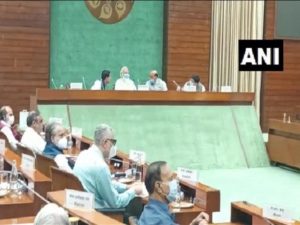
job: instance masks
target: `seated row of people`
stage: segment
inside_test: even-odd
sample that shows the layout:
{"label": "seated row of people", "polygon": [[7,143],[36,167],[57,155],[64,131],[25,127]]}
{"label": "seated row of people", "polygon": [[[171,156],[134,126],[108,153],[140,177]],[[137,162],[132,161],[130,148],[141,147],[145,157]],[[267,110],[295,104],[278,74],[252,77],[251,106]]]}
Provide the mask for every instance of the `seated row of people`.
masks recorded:
{"label": "seated row of people", "polygon": [[[98,210],[103,211],[115,209],[124,211],[124,222],[129,224],[129,217],[133,217],[140,218],[138,224],[142,225],[149,224],[175,224],[173,215],[169,213],[168,206],[170,202],[175,200],[178,187],[176,180],[174,180],[172,172],[166,162],[154,162],[148,167],[145,181],[145,185],[149,195],[149,201],[143,210],[143,204],[140,196],[143,191],[143,185],[140,181],[129,185],[123,184],[112,179],[108,163],[110,158],[116,155],[116,141],[112,128],[106,124],[102,124],[96,127],[94,134],[94,142],[89,149],[81,151],[77,158],[76,162],[67,159],[62,151],[67,148],[68,139],[66,129],[60,124],[55,122],[47,124],[45,131],[45,141],[42,136],[43,126],[43,119],[39,112],[30,112],[27,118],[27,128],[21,140],[26,147],[38,154],[42,154],[54,159],[58,167],[77,176],[85,190],[95,195],[95,206]],[[206,214],[202,214],[191,222],[192,225],[207,223],[208,219]],[[13,116],[11,108],[6,108],[9,117]],[[13,125],[12,119],[6,119],[12,122],[7,124]]]}
{"label": "seated row of people", "polygon": [[[137,90],[137,88],[135,84],[130,78],[129,69],[125,66],[121,68],[120,73],[120,77],[116,82],[114,88],[114,90]],[[145,85],[147,90],[154,91],[167,91],[168,89],[165,81],[164,81],[160,78],[159,77],[157,70],[153,70],[149,72],[149,79],[146,83]],[[205,92],[206,89],[205,89],[204,85],[200,83],[200,77],[197,75],[193,75],[191,79],[190,80],[186,82],[182,88],[176,83],[177,87],[177,91],[191,91],[191,86],[196,86],[195,91],[201,92]],[[106,90],[107,86],[110,82],[111,78],[111,72],[108,70],[103,70],[101,74],[101,78],[98,80],[96,80],[91,88],[91,90]]]}

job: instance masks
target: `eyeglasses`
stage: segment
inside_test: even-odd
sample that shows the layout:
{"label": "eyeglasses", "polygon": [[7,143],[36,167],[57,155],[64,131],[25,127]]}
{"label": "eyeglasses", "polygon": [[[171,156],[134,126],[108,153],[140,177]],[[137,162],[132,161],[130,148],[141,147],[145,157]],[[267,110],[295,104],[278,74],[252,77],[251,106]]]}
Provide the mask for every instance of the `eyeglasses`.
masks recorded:
{"label": "eyeglasses", "polygon": [[116,139],[106,139],[108,140],[114,145],[116,145],[117,141]]}

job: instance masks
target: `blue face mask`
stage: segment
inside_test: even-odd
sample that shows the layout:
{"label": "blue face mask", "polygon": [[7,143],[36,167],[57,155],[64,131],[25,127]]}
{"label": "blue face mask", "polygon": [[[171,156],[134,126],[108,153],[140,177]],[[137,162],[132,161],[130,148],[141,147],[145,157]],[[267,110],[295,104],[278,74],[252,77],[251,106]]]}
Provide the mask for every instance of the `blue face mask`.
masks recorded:
{"label": "blue face mask", "polygon": [[177,180],[173,179],[175,180],[170,181],[169,184],[169,192],[167,196],[166,196],[168,201],[170,202],[174,202],[176,199],[178,192],[178,184]]}
{"label": "blue face mask", "polygon": [[127,73],[122,76],[126,79],[129,79],[130,78],[130,74]]}

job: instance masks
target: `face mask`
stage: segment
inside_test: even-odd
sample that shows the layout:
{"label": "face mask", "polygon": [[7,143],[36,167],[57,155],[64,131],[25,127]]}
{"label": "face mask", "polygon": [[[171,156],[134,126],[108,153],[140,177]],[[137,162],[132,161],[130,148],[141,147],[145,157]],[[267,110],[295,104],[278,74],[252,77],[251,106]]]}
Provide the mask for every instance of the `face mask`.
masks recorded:
{"label": "face mask", "polygon": [[126,79],[129,79],[130,78],[130,74],[127,73],[122,76]]}
{"label": "face mask", "polygon": [[8,118],[8,123],[11,125],[13,125],[15,117],[14,119],[14,115],[10,116]]}
{"label": "face mask", "polygon": [[155,84],[155,80],[153,79],[151,79],[150,82],[151,85],[154,85]]}
{"label": "face mask", "polygon": [[110,159],[115,156],[116,156],[117,148],[115,145],[112,145],[109,152],[109,159]]}
{"label": "face mask", "polygon": [[67,147],[68,141],[66,137],[64,137],[60,139],[57,144],[57,147],[61,149],[66,149]]}
{"label": "face mask", "polygon": [[167,196],[166,196],[168,201],[171,202],[175,201],[178,193],[178,185],[177,180],[173,180],[169,182],[169,192]]}

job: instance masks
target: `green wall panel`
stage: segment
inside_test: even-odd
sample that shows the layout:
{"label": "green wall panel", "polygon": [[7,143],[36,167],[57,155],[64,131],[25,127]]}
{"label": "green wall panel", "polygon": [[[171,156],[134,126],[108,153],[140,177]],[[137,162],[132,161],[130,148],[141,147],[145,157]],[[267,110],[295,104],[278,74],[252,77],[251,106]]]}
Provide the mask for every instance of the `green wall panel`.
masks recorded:
{"label": "green wall panel", "polygon": [[[253,106],[169,106],[153,105],[149,106],[135,105],[131,106],[125,105],[102,105],[96,106],[70,105],[70,110],[72,126],[83,128],[83,134],[93,139],[93,132],[97,124],[103,123],[107,123],[114,129],[116,138],[118,139],[118,148],[126,152],[132,149],[145,151],[147,156],[147,161],[164,160],[168,161],[174,169],[180,166],[198,169],[231,168],[261,167],[269,165],[265,147],[255,112]],[[65,105],[57,105],[51,106],[43,105],[39,105],[39,109],[46,120],[52,116],[64,118],[64,124],[68,127],[68,122],[66,114],[67,110]]]}
{"label": "green wall panel", "polygon": [[[105,24],[96,19],[89,11],[83,1],[51,1],[51,23],[50,64],[50,74],[57,86],[64,85],[70,82],[81,82],[84,75],[87,88],[90,88],[95,80],[99,78],[100,74],[103,69],[107,69],[111,70],[113,79],[109,88],[112,88],[115,81],[119,76],[120,68],[126,64],[129,68],[132,79],[136,82],[145,82],[148,78],[148,72],[152,69],[157,69],[161,75],[162,67],[163,29],[163,17],[164,1],[135,1],[132,9],[129,15],[123,20],[115,24]],[[53,89],[53,84],[51,81],[50,85]]]}

